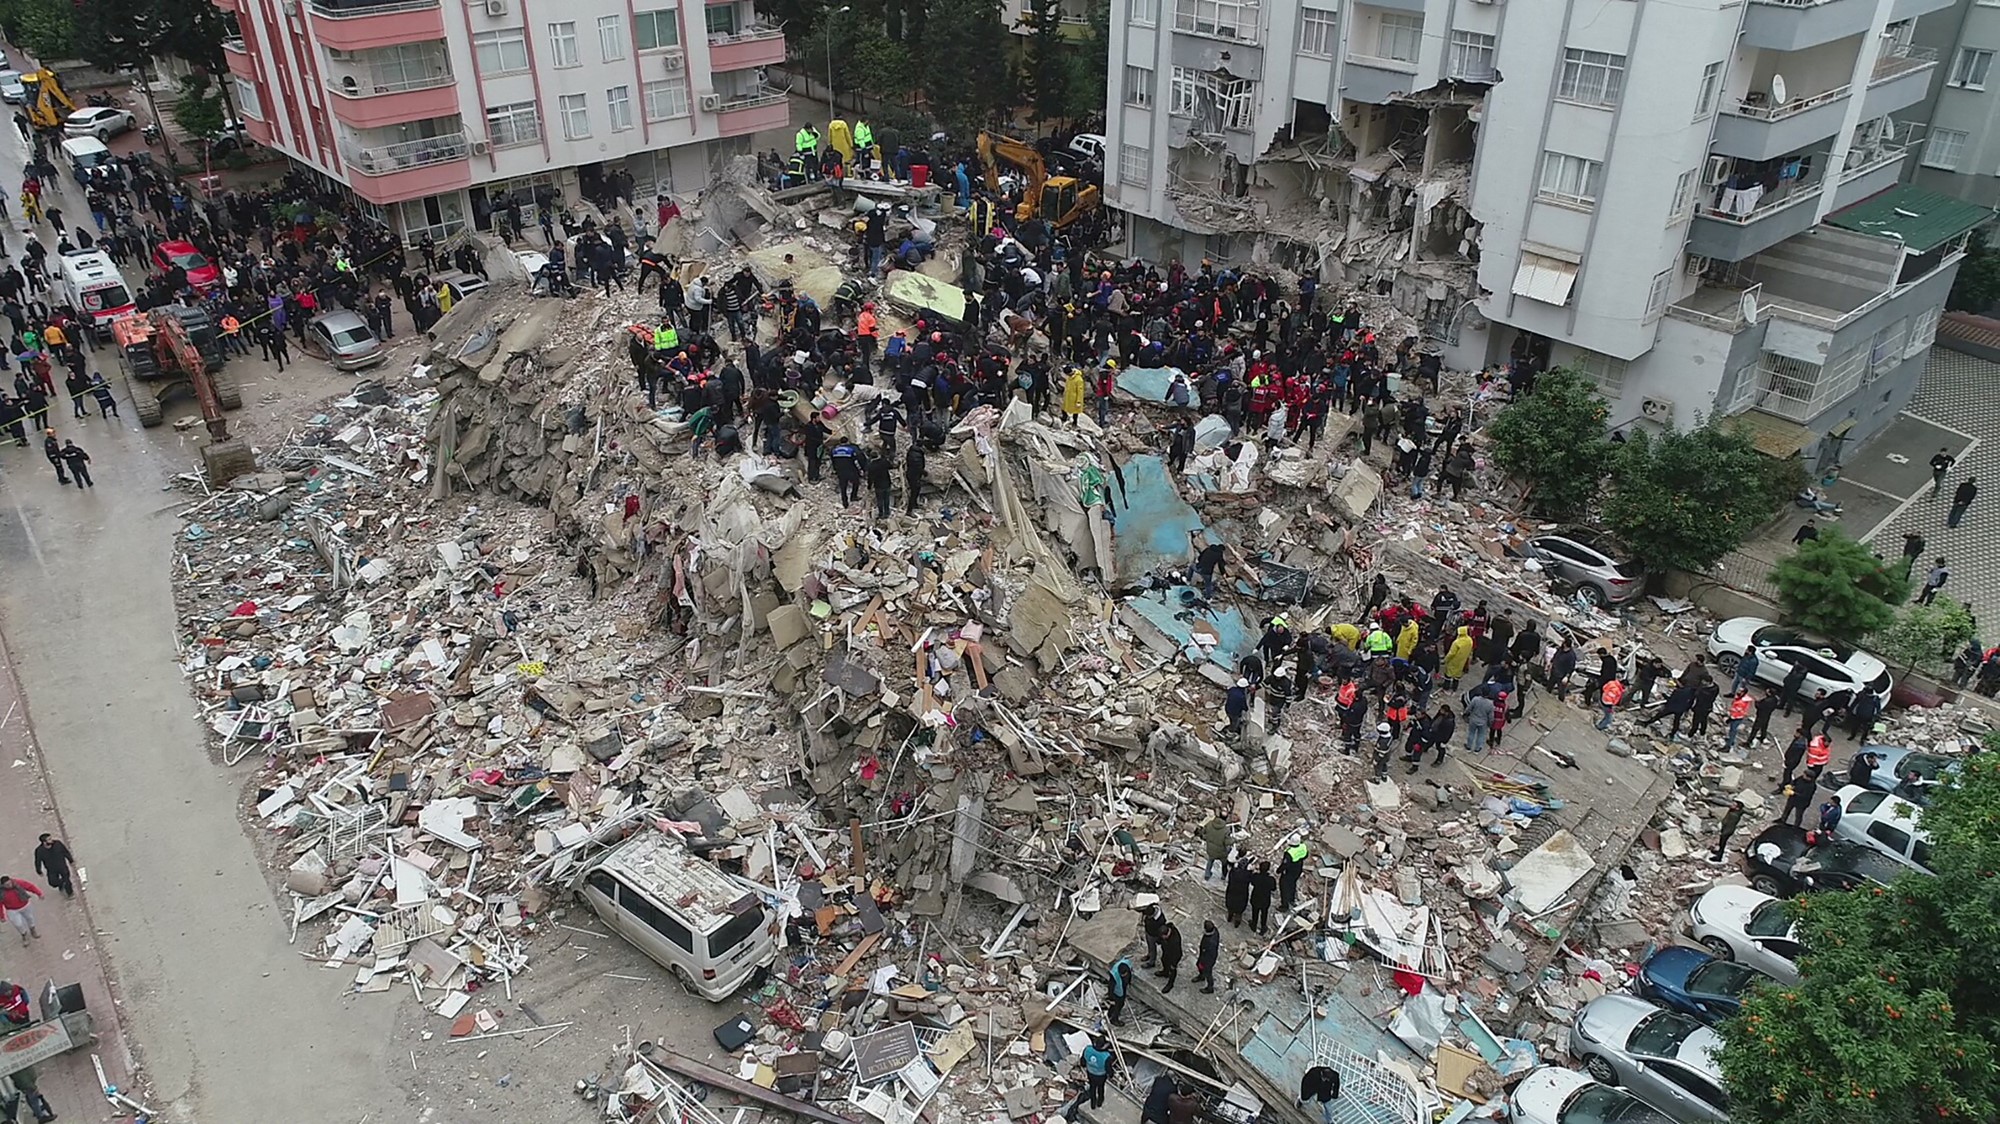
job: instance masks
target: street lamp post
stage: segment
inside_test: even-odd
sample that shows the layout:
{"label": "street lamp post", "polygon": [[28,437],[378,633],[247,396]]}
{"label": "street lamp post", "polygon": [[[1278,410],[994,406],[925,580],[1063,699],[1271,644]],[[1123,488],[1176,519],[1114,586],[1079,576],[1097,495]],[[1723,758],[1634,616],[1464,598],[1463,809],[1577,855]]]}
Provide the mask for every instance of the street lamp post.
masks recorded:
{"label": "street lamp post", "polygon": [[827,59],[829,114],[829,120],[839,116],[835,103],[834,76],[834,52],[836,19],[840,15],[851,11],[851,5],[844,5],[829,14],[827,25]]}

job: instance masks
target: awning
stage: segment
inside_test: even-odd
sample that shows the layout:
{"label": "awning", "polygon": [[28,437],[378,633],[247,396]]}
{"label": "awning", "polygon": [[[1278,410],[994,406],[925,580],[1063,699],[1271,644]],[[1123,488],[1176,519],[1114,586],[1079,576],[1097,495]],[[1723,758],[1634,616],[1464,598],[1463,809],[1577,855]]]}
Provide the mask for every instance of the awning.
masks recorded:
{"label": "awning", "polygon": [[1904,242],[1911,254],[1924,254],[1995,218],[1994,210],[1909,184],[1899,184],[1827,216],[1827,224],[1866,234],[1896,238]]}
{"label": "awning", "polygon": [[1558,306],[1567,305],[1580,266],[1575,263],[1524,251],[1512,287],[1514,294]]}
{"label": "awning", "polygon": [[1728,418],[1725,424],[1748,439],[1759,453],[1777,460],[1784,460],[1797,456],[1816,440],[1816,435],[1810,430],[1792,421],[1758,411],[1752,410]]}

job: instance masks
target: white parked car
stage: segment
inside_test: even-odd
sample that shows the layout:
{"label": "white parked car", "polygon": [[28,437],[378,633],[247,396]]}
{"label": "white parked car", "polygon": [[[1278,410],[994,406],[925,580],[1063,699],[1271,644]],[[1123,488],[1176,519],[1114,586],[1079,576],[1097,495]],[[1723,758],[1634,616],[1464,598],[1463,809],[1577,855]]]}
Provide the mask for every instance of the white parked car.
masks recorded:
{"label": "white parked car", "polygon": [[1579,1011],[1570,1034],[1570,1052],[1581,1059],[1593,1080],[1626,1088],[1647,1104],[1682,1124],[1725,1124],[1730,1118],[1718,1058],[1722,1038],[1713,1030],[1680,1013],[1669,1011],[1628,995],[1611,994],[1592,1001]]}
{"label": "white parked car", "polygon": [[1557,1066],[1543,1066],[1532,1070],[1516,1085],[1507,1102],[1509,1124],[1671,1124],[1670,1119],[1622,1089],[1602,1084],[1580,1071]]}
{"label": "white parked car", "polygon": [[65,118],[63,129],[65,134],[72,137],[91,136],[102,142],[136,127],[136,119],[130,111],[114,107],[93,106],[78,110]]}
{"label": "white parked car", "polygon": [[1907,868],[1925,875],[1932,875],[1930,837],[1917,823],[1922,810],[1917,805],[1900,797],[1857,785],[1846,785],[1837,790],[1836,798],[1842,809],[1842,817],[1834,829],[1835,836],[1875,850]]}
{"label": "white parked car", "polygon": [[1804,663],[1807,674],[1800,688],[1800,698],[1809,700],[1822,688],[1831,696],[1843,691],[1872,691],[1887,708],[1894,683],[1882,660],[1864,651],[1760,618],[1747,616],[1728,619],[1716,626],[1708,641],[1707,652],[1724,671],[1733,674],[1743,654],[1754,647],[1760,657],[1755,679],[1772,688],[1780,687],[1795,666]]}
{"label": "white parked car", "polygon": [[0,71],[0,100],[8,104],[22,104],[26,98],[25,88],[19,72],[11,69]]}
{"label": "white parked car", "polygon": [[1782,900],[1742,885],[1718,885],[1702,895],[1689,909],[1689,930],[1696,940],[1719,959],[1739,962],[1784,983],[1796,983],[1800,977],[1797,961],[1804,951]]}

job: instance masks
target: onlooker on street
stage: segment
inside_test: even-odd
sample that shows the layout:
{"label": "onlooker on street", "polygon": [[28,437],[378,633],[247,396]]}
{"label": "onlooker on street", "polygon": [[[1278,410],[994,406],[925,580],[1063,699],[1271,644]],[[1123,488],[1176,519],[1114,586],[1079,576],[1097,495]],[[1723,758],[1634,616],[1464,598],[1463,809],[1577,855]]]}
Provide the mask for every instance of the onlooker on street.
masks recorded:
{"label": "onlooker on street", "polygon": [[1957,528],[1978,494],[1976,478],[1968,478],[1956,487],[1947,519],[1947,528]]}
{"label": "onlooker on street", "polygon": [[31,897],[43,897],[43,892],[40,887],[28,881],[0,875],[0,911],[21,935],[23,944],[28,944],[31,938],[39,939]]}
{"label": "onlooker on street", "polygon": [[74,896],[74,886],[71,868],[74,861],[73,856],[66,844],[49,833],[42,833],[39,837],[39,844],[34,853],[34,866],[37,873],[43,875],[51,886],[59,890],[68,898]]}
{"label": "onlooker on street", "polygon": [[1940,557],[1926,575],[1922,587],[1915,600],[1918,605],[1929,605],[1934,601],[1938,592],[1949,579],[1950,575],[1945,558]]}
{"label": "onlooker on street", "polygon": [[1722,864],[1728,841],[1740,825],[1745,813],[1743,802],[1740,798],[1732,802],[1721,821],[1716,846],[1708,861],[1712,864]]}

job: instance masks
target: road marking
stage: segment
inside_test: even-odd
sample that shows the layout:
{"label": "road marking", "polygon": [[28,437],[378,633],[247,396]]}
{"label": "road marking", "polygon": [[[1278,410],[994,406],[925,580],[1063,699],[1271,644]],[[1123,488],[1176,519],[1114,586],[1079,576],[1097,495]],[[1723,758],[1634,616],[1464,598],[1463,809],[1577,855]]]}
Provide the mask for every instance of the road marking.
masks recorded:
{"label": "road marking", "polygon": [[[1965,452],[1969,452],[1972,445],[1977,444],[1979,438],[1975,435],[1923,416],[1912,413],[1908,411],[1903,411],[1902,415],[1966,439],[1969,443]],[[1958,454],[1962,460],[1965,453]]]}
{"label": "road marking", "polygon": [[1905,500],[1906,496],[1890,492],[1861,482],[1851,477],[1842,477],[1841,482],[1850,486],[1880,495],[1899,502]]}
{"label": "road marking", "polygon": [[[1900,517],[1905,511],[1922,499],[1929,495],[1931,489],[1927,487],[1920,487],[1917,492],[1908,497],[1886,517],[1861,536],[1859,541],[1866,543],[1871,541],[1877,533]],[[1970,457],[1980,444],[1980,438],[1941,425],[1937,427],[1967,438],[1968,444],[1957,457],[1958,462]],[[1908,416],[1928,424],[1938,424],[1912,414]]]}
{"label": "road marking", "polygon": [[47,570],[46,562],[25,510],[22,506],[17,488],[9,488],[8,493],[30,550],[39,568],[46,574]]}

